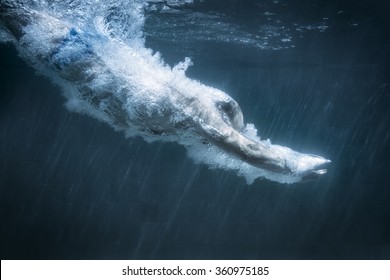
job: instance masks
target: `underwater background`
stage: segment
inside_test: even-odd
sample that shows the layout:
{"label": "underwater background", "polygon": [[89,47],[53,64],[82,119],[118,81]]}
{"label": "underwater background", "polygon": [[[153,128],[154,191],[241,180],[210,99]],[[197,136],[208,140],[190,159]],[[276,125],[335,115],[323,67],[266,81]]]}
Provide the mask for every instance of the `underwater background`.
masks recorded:
{"label": "underwater background", "polygon": [[147,47],[160,52],[165,62],[172,66],[189,56],[194,64],[187,70],[187,76],[226,92],[240,104],[246,121],[255,124],[261,137],[299,151],[321,155],[332,160],[327,174],[316,180],[297,184],[284,184],[258,179],[250,185],[233,171],[210,169],[206,165],[196,164],[187,156],[185,148],[174,143],[148,143],[140,138],[127,139],[107,125],[89,117],[67,111],[60,89],[24,62],[11,44],[0,44],[0,259],[390,259],[390,35],[390,4],[386,1],[317,1],[313,0],[279,1],[229,1],[206,0],[179,5],[179,1],[151,1],[147,11],[144,32]]}

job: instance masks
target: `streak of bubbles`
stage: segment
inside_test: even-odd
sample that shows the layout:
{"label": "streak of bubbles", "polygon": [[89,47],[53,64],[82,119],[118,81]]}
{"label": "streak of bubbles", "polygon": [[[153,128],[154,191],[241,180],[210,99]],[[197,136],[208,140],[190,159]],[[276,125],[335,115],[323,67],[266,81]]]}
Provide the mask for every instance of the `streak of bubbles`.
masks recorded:
{"label": "streak of bubbles", "polygon": [[181,1],[182,5],[177,5],[177,1],[148,1],[149,4],[145,7],[148,16],[146,20],[145,32],[145,36],[169,42],[179,42],[190,45],[192,41],[204,41],[230,43],[252,47],[267,50],[275,50],[293,48],[297,39],[307,32],[325,32],[332,24],[328,18],[316,19],[299,22],[292,21],[291,18],[295,18],[289,8],[294,4],[283,1],[264,1],[256,2],[252,8],[257,14],[255,22],[251,22],[251,28],[248,24],[235,22],[231,17],[223,13],[223,9],[218,6],[213,10],[204,10],[202,6],[203,1]]}

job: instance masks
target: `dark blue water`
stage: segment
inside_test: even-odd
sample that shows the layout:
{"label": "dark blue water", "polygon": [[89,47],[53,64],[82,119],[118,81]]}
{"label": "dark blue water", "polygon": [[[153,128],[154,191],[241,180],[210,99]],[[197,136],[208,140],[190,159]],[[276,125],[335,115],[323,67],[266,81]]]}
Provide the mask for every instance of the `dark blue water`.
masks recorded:
{"label": "dark blue water", "polygon": [[[168,15],[151,15],[145,26],[147,46],[160,51],[166,62],[172,65],[189,55],[195,64],[187,72],[188,76],[225,91],[237,100],[244,113],[245,120],[255,124],[261,136],[303,152],[322,154],[333,161],[326,176],[314,181],[289,186],[260,179],[249,187],[236,173],[219,170],[209,170],[207,166],[194,164],[186,155],[185,149],[177,144],[157,143],[149,144],[140,139],[128,139],[100,121],[65,110],[60,90],[22,61],[12,45],[1,45],[0,104],[0,258],[6,259],[215,259],[390,259],[390,40],[389,5],[384,1],[361,2],[349,1],[294,1],[287,6],[272,8],[271,1],[205,1],[181,9],[185,12],[220,14],[249,34],[253,34],[265,22],[264,11],[275,12],[291,31],[294,21],[300,26],[325,22],[330,27],[323,31],[290,32],[293,40],[285,48],[273,49],[229,41],[200,38],[189,39],[179,32],[153,31],[158,20],[171,20]],[[270,40],[274,47],[285,45]]]}

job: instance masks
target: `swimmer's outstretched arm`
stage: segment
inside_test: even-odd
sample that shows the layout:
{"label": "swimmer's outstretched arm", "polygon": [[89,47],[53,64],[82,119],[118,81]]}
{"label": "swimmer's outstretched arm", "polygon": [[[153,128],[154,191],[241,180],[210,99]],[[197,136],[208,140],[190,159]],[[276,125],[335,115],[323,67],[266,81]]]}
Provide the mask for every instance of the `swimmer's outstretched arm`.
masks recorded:
{"label": "swimmer's outstretched arm", "polygon": [[224,139],[217,145],[222,147],[230,151],[237,156],[242,160],[254,166],[267,170],[279,173],[290,173],[284,159],[277,155],[273,153],[270,146],[262,142],[257,142],[249,139],[244,136],[232,128],[229,133],[225,135]]}
{"label": "swimmer's outstretched arm", "polygon": [[283,159],[272,153],[270,146],[264,143],[251,140],[244,136],[239,132],[227,124],[222,124],[219,122],[218,127],[211,125],[201,125],[202,129],[200,134],[216,146],[253,166],[278,173],[290,173]]}
{"label": "swimmer's outstretched arm", "polygon": [[299,153],[288,148],[270,144],[264,141],[255,141],[246,137],[234,128],[225,123],[219,122],[217,124],[211,125],[202,125],[201,134],[216,146],[240,159],[245,162],[253,166],[276,173],[288,174],[303,177],[314,177],[326,173],[326,169],[323,169],[330,161],[321,157],[313,155]]}

